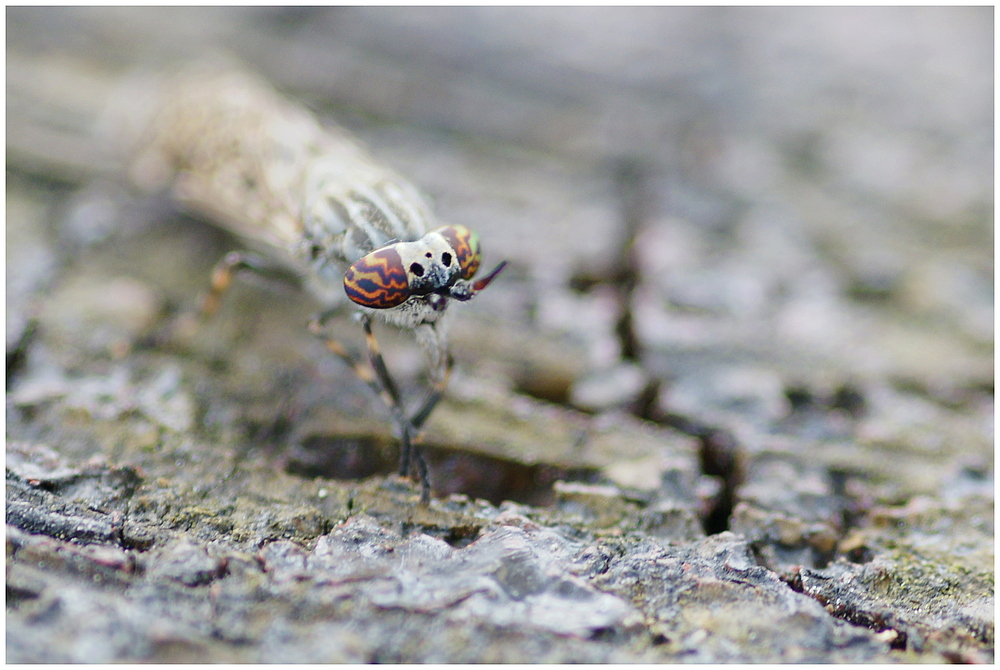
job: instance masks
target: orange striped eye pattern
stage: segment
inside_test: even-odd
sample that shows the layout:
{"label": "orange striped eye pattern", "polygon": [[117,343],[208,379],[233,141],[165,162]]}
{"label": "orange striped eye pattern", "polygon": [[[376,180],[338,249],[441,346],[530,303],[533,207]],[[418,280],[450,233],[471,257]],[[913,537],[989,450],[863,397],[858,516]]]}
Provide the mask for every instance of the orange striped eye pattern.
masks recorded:
{"label": "orange striped eye pattern", "polygon": [[448,225],[435,230],[446,239],[455,252],[457,260],[462,271],[461,278],[471,280],[478,271],[481,260],[481,252],[478,235],[464,226],[458,225]]}
{"label": "orange striped eye pattern", "polygon": [[386,309],[400,305],[411,296],[406,273],[398,252],[391,246],[373,252],[352,264],[345,273],[344,286],[348,297],[357,304],[374,309]]}

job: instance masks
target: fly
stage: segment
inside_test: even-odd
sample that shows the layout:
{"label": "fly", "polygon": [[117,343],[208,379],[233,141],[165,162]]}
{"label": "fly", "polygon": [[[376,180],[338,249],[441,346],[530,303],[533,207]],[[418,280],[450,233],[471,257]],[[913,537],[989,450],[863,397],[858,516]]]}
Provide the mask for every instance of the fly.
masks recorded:
{"label": "fly", "polygon": [[[294,272],[327,309],[312,318],[307,328],[324,339],[328,349],[342,358],[387,403],[401,438],[400,475],[407,476],[414,465],[421,485],[421,503],[429,502],[431,488],[426,460],[417,444],[420,430],[445,392],[454,363],[446,345],[450,300],[467,301],[486,288],[505,267],[506,261],[476,280],[482,257],[478,235],[463,225],[432,226],[433,214],[418,190],[401,176],[373,160],[357,141],[340,128],[321,126],[314,116],[250,74],[220,64],[196,64],[166,84],[130,169],[131,180],[148,191],[169,188],[180,203],[239,236],[253,252],[229,252],[213,271],[210,289],[202,305],[202,314],[213,314],[237,270],[265,271],[276,264]],[[413,333],[428,353],[432,386],[429,395],[414,413],[408,416],[372,331],[372,317]],[[323,323],[345,306],[344,297],[358,313],[367,342],[369,366],[355,359],[340,342],[322,335]]]}

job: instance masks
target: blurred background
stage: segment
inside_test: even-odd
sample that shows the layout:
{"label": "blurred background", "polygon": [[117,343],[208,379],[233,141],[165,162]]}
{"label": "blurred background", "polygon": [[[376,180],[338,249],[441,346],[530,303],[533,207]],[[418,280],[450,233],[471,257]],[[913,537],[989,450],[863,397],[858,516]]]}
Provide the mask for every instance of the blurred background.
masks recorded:
{"label": "blurred background", "polygon": [[[77,344],[91,336],[67,316],[65,302],[80,303],[66,284],[108,240],[131,238],[149,259],[202,251],[149,234],[150,208],[137,209],[115,182],[115,132],[98,132],[110,101],[152,73],[207,53],[230,53],[327,120],[359,134],[377,158],[399,170],[432,196],[441,219],[474,227],[483,239],[487,266],[508,258],[512,267],[456,319],[457,395],[475,379],[591,413],[623,410],[698,434],[698,425],[724,426],[745,449],[779,448],[777,437],[851,443],[847,451],[825,450],[822,458],[885,474],[891,463],[907,471],[892,486],[937,492],[969,473],[992,473],[993,343],[994,26],[992,8],[600,8],[377,8],[21,8],[7,8],[7,379],[31,368],[32,323]],[[194,293],[225,243],[215,239],[196,270],[175,278],[102,257],[110,268],[143,281],[138,302],[150,315]]]}

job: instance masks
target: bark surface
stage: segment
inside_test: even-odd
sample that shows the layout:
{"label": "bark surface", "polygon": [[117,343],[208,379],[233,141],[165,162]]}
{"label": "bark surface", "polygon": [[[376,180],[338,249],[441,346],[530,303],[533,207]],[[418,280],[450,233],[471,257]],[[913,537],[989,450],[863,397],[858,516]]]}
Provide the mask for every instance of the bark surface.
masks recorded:
{"label": "bark surface", "polygon": [[[790,9],[586,8],[87,9],[7,9],[7,662],[992,662],[994,657],[993,272],[993,41],[991,8]],[[359,135],[375,157],[431,194],[440,219],[477,230],[488,267],[508,258],[507,272],[454,316],[455,376],[423,435],[436,499],[420,507],[418,486],[395,475],[398,447],[386,407],[304,328],[318,304],[296,286],[240,275],[216,316],[182,338],[162,338],[164,325],[196,304],[214,264],[238,242],[165,198],[141,196],[120,174],[129,114],[157,74],[186,60],[224,49],[303,105]],[[424,359],[412,338],[381,327],[376,335],[411,407],[420,405]],[[361,353],[362,328],[346,317],[329,327]]]}

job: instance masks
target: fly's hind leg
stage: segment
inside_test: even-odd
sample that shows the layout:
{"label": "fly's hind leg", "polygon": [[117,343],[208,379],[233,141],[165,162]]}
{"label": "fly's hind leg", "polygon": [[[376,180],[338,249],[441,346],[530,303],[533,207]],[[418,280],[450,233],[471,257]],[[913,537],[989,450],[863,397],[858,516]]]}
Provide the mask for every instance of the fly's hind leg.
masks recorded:
{"label": "fly's hind leg", "polygon": [[190,341],[202,324],[219,311],[223,297],[232,284],[235,274],[243,270],[248,270],[265,277],[286,283],[295,283],[288,273],[264,258],[251,253],[240,251],[230,251],[217,263],[212,272],[208,290],[200,299],[197,308],[183,310],[172,318],[156,333],[145,342],[149,346],[181,346]]}
{"label": "fly's hind leg", "polygon": [[323,338],[328,349],[345,361],[359,379],[366,383],[387,405],[399,430],[401,442],[400,465],[400,476],[408,476],[411,461],[415,464],[421,485],[421,504],[428,504],[431,492],[429,470],[423,453],[415,444],[419,436],[419,428],[426,420],[440,396],[428,407],[422,407],[413,420],[406,416],[397,387],[388,370],[371,326],[371,318],[367,315],[361,315],[361,321],[367,341],[370,368],[350,354],[340,341],[322,334],[322,324],[335,313],[327,312],[311,318],[308,330]]}
{"label": "fly's hind leg", "polygon": [[206,295],[202,298],[198,313],[199,318],[204,319],[212,316],[217,313],[220,307],[222,298],[231,286],[234,275],[239,271],[248,270],[262,276],[277,280],[287,279],[285,274],[271,262],[258,255],[242,251],[230,251],[216,265],[212,271],[209,289]]}

